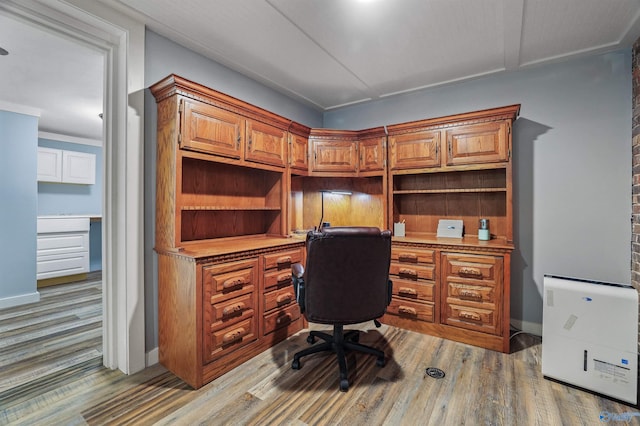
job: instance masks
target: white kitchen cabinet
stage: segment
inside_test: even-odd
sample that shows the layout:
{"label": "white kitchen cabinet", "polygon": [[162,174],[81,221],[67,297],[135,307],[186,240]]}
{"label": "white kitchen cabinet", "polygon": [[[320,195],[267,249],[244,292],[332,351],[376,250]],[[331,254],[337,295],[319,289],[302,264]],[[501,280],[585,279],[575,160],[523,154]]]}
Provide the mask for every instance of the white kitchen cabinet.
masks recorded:
{"label": "white kitchen cabinet", "polygon": [[62,150],[42,147],[38,147],[37,168],[37,175],[38,181],[51,182],[62,182]]}
{"label": "white kitchen cabinet", "polygon": [[95,154],[74,151],[54,149],[50,148],[38,147],[38,181],[47,182],[69,183],[78,184],[95,184],[95,167],[96,158]]}
{"label": "white kitchen cabinet", "polygon": [[37,280],[85,273],[89,273],[89,235],[90,221],[89,217],[65,216],[58,216],[54,217],[39,217],[37,223]]}

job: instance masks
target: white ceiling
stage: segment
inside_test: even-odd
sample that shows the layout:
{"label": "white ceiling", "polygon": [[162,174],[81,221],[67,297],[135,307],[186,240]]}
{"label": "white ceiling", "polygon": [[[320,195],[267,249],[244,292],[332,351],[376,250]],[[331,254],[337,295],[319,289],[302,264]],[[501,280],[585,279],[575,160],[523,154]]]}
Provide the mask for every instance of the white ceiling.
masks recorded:
{"label": "white ceiling", "polygon": [[[244,0],[99,0],[144,22],[151,30],[292,97],[309,104],[321,111],[471,78],[515,70],[568,58],[630,47],[640,35],[640,0]],[[94,138],[96,131],[83,128],[78,109],[96,100],[96,90],[102,90],[102,58],[96,53],[62,39],[54,47],[52,35],[43,40],[36,35],[23,35],[35,29],[25,26],[13,27],[0,15],[0,46],[10,51],[10,56],[0,56],[0,101],[23,103],[42,109],[41,124],[46,130]],[[53,109],[41,97],[58,102]]]}

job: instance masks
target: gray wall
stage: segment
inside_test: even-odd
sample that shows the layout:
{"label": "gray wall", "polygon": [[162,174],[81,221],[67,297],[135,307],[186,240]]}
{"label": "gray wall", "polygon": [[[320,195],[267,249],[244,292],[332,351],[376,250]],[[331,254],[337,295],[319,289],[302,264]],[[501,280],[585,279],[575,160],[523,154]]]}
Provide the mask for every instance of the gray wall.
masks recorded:
{"label": "gray wall", "polygon": [[512,316],[514,325],[533,332],[541,332],[542,310],[542,287],[544,274],[555,274],[630,284],[631,195],[631,50],[624,50],[516,72],[512,72],[326,112],[323,127],[355,130],[382,125],[519,103],[522,112],[514,127],[514,225],[516,249],[512,262]]}
{"label": "gray wall", "polygon": [[[537,334],[541,331],[543,274],[555,274],[626,283],[630,282],[631,148],[631,52],[626,50],[512,72],[329,111],[323,115],[225,67],[147,30],[145,60],[145,85],[149,86],[172,73],[176,74],[309,126],[355,130],[518,103],[522,105],[521,114],[514,127],[514,205],[516,250],[512,260],[512,321],[515,326]],[[147,90],[145,101],[145,272],[146,350],[157,348],[157,264],[153,250],[154,232],[156,106],[153,98]]]}
{"label": "gray wall", "polygon": [[1,203],[0,211],[0,306],[6,307],[39,300],[36,276],[37,206],[37,159],[38,117],[5,111],[0,111],[0,196]]}

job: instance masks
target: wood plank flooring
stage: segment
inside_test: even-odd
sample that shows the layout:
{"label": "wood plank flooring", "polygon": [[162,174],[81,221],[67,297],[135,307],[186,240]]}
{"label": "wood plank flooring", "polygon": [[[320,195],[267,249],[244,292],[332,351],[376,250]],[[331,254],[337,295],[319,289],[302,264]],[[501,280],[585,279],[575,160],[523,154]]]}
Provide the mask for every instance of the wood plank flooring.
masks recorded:
{"label": "wood plank flooring", "polygon": [[[198,390],[193,390],[158,364],[131,376],[106,369],[93,359],[88,359],[73,367],[34,377],[24,384],[5,383],[5,365],[0,366],[3,390],[0,394],[0,424],[35,425],[99,425],[103,424],[180,425],[548,425],[592,425],[601,423],[600,416],[604,411],[621,417],[606,417],[613,424],[639,424],[638,409],[544,379],[540,367],[541,346],[539,337],[522,334],[514,337],[512,354],[504,354],[385,326],[377,329],[371,324],[363,324],[361,342],[383,348],[389,358],[384,368],[376,367],[374,358],[363,354],[348,354],[351,387],[347,393],[338,391],[338,369],[334,356],[316,355],[303,358],[301,370],[292,370],[290,366],[293,353],[306,346],[306,331],[297,334]],[[7,359],[3,339],[15,329],[4,311],[0,311],[0,341],[3,361]],[[445,378],[435,379],[424,374],[427,367],[438,367],[446,373]],[[36,365],[44,355],[31,356],[26,349],[26,356]],[[57,346],[64,336],[50,339],[47,345]],[[80,348],[77,355],[80,359],[88,349]],[[85,312],[85,319],[93,318],[93,313]],[[13,357],[20,349],[10,348]],[[51,311],[51,321],[58,321]]]}

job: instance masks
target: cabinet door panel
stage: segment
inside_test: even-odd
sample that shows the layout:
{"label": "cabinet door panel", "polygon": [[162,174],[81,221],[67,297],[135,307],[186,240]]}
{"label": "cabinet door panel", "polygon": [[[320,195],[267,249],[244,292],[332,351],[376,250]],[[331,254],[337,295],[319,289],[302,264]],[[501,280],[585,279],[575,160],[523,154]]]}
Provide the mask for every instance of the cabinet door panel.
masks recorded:
{"label": "cabinet door panel", "polygon": [[185,100],[183,111],[184,116],[181,137],[181,147],[187,149],[239,159],[241,155],[241,142],[244,136],[244,119],[238,115],[209,105]]}
{"label": "cabinet door panel", "polygon": [[456,127],[447,131],[447,140],[448,148],[447,165],[473,164],[484,163],[504,162],[508,161],[508,139],[507,134],[509,127],[506,122],[494,122],[474,125]]}
{"label": "cabinet door panel", "polygon": [[290,134],[290,166],[293,168],[308,171],[308,139],[304,137],[298,135]]}
{"label": "cabinet door panel", "polygon": [[286,132],[273,126],[264,123],[253,121],[247,121],[247,142],[246,146],[245,159],[251,161],[284,167],[285,163],[287,149],[286,138]]}
{"label": "cabinet door panel", "polygon": [[359,169],[360,172],[367,172],[371,171],[384,170],[386,153],[384,148],[384,138],[371,138],[365,139],[359,141],[360,158]]}
{"label": "cabinet door panel", "polygon": [[320,140],[314,140],[312,148],[314,155],[313,160],[312,171],[321,172],[356,172],[358,160],[357,155],[357,141],[342,141]]}
{"label": "cabinet door panel", "polygon": [[436,167],[440,166],[440,154],[439,150],[440,144],[440,132],[415,132],[389,137],[389,141],[391,149],[391,169],[400,169],[421,168]]}

